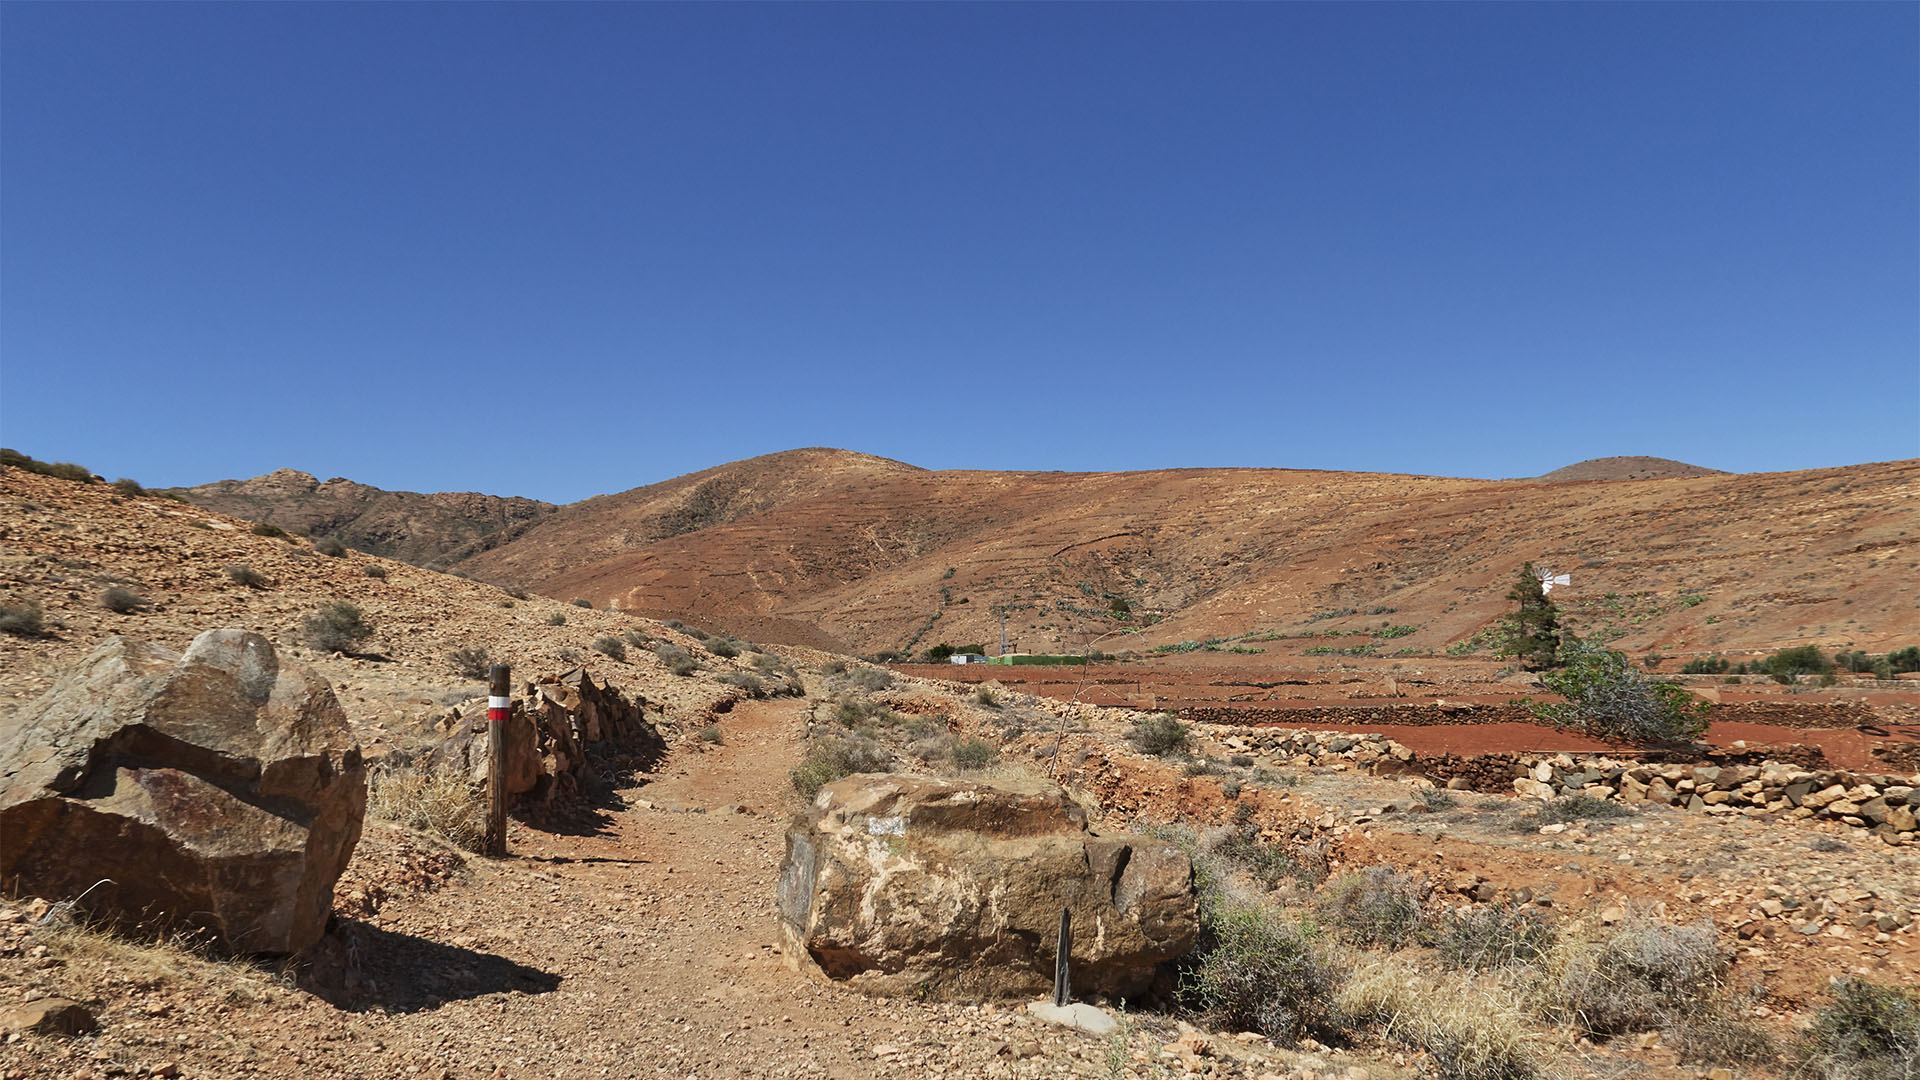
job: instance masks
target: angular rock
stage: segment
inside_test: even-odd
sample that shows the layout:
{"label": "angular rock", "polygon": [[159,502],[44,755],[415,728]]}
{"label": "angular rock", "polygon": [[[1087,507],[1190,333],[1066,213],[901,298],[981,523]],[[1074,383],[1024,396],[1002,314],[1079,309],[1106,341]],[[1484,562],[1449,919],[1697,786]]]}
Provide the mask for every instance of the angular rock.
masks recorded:
{"label": "angular rock", "polygon": [[870,992],[947,996],[1032,995],[1052,987],[1056,936],[1062,906],[1072,911],[1071,985],[1076,994],[1137,995],[1153,982],[1162,964],[1190,952],[1199,928],[1189,856],[1172,844],[1138,836],[1098,836],[1087,829],[1085,812],[1053,784],[1037,783],[1017,789],[902,775],[859,775],[827,785],[791,827],[778,891],[787,955],[804,968]]}
{"label": "angular rock", "polygon": [[241,630],[213,630],[197,636],[184,655],[119,637],[110,638],[42,697],[0,724],[0,888],[68,901],[104,921],[154,930],[204,933],[229,950],[261,954],[292,954],[315,942],[323,933],[335,884],[359,839],[366,796],[365,769],[340,707],[326,681],[303,664],[280,661],[266,638]]}
{"label": "angular rock", "polygon": [[77,1036],[93,1031],[99,1026],[97,1020],[84,1006],[63,998],[43,998],[0,1009],[0,1031],[42,1035]]}

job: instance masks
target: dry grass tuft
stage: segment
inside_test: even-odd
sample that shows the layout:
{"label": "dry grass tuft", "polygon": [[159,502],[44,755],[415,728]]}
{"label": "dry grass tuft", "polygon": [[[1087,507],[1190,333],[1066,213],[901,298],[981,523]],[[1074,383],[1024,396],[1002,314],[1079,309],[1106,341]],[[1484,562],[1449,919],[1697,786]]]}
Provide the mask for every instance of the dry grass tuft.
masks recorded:
{"label": "dry grass tuft", "polygon": [[1539,1074],[1528,1031],[1526,1014],[1508,979],[1472,980],[1454,973],[1423,971],[1401,954],[1363,954],[1336,1000],[1341,1011],[1378,1026],[1389,1039],[1428,1053],[1445,1080],[1529,1080]]}
{"label": "dry grass tuft", "polygon": [[1547,976],[1541,1010],[1549,1017],[1597,1036],[1678,1028],[1711,1007],[1719,997],[1728,960],[1710,923],[1682,926],[1635,915],[1612,927],[1588,926],[1561,939],[1546,957]]}
{"label": "dry grass tuft", "polygon": [[370,775],[367,814],[408,828],[440,837],[459,848],[476,853],[483,849],[487,810],[479,786],[450,768],[400,768],[378,769]]}

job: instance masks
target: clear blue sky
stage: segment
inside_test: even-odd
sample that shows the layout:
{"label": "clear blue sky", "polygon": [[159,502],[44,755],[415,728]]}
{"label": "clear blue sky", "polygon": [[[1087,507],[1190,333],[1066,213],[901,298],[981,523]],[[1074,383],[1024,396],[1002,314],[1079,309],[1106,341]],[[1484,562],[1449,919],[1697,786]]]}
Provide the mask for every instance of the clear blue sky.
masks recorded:
{"label": "clear blue sky", "polygon": [[1593,456],[1649,453],[1742,472],[1920,457],[1920,4],[671,4],[5,4],[0,15],[0,444],[158,486],[249,476],[283,466],[410,490],[477,490],[569,501],[783,448],[831,444],[938,468],[1306,467],[1480,476],[1527,476]]}

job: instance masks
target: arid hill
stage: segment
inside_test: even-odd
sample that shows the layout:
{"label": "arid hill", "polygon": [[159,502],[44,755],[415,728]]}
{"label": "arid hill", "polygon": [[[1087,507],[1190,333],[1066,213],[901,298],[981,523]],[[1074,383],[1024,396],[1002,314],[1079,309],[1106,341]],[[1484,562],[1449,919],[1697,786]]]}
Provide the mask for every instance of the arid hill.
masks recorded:
{"label": "arid hill", "polygon": [[[1577,483],[1257,469],[1196,469],[1096,474],[930,471],[838,451],[810,450],[758,458],[565,508],[510,542],[457,564],[472,577],[642,613],[722,624],[749,617],[766,640],[838,640],[863,651],[998,642],[1002,611],[1012,644],[1026,651],[1131,650],[1238,635],[1401,628],[1383,650],[1421,654],[1461,647],[1505,609],[1511,579],[1527,560],[1573,577],[1555,597],[1576,626],[1634,649],[1681,655],[1809,643],[1876,650],[1920,637],[1920,460],[1773,474],[1722,474]],[[1312,645],[1266,644],[1271,658]]]}
{"label": "arid hill", "polygon": [[1591,459],[1557,469],[1535,478],[1542,481],[1557,482],[1580,481],[1611,481],[1718,475],[1727,475],[1721,471],[1658,457],[1634,456],[1617,456]]}
{"label": "arid hill", "polygon": [[168,491],[202,507],[317,537],[329,535],[358,550],[421,565],[446,563],[448,553],[489,535],[524,527],[555,512],[555,505],[525,498],[466,493],[421,493],[384,490],[337,477],[323,482],[304,472],[282,469],[246,480],[227,480]]}

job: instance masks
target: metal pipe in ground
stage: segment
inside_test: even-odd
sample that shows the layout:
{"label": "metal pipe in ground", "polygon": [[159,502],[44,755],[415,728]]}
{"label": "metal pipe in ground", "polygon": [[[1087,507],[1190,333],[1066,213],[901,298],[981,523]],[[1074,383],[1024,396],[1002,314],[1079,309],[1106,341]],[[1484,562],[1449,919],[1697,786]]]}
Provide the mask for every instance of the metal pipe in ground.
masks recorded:
{"label": "metal pipe in ground", "polygon": [[1056,953],[1056,964],[1053,1003],[1057,1008],[1067,1006],[1070,996],[1069,963],[1071,947],[1071,920],[1070,909],[1063,906],[1060,919]]}

